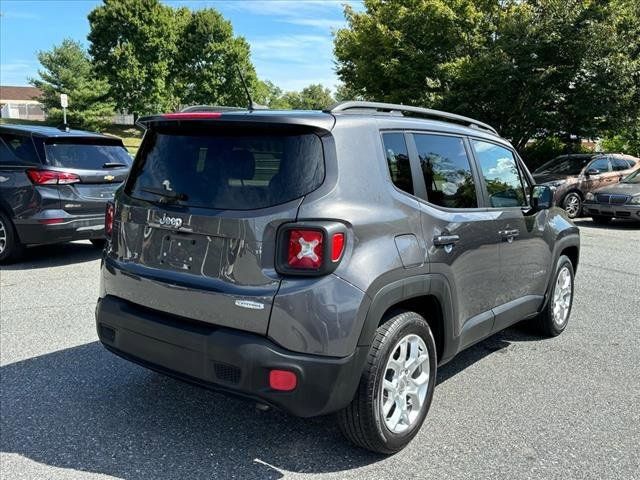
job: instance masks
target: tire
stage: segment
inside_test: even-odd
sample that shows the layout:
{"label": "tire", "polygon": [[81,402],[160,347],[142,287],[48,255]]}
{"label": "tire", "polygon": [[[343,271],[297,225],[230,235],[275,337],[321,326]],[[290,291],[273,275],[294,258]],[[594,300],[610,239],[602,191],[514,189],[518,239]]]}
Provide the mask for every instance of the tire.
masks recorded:
{"label": "tire", "polygon": [[97,248],[102,249],[105,247],[106,243],[106,239],[91,239],[90,242]]}
{"label": "tire", "polygon": [[24,248],[17,235],[14,225],[7,215],[0,211],[0,264],[8,264],[16,261],[23,255]]}
{"label": "tire", "polygon": [[562,206],[569,218],[574,219],[580,216],[582,209],[582,199],[580,195],[576,192],[570,192],[565,196],[563,201]]}
{"label": "tire", "polygon": [[[543,336],[553,337],[557,336],[565,330],[568,323],[572,308],[574,291],[574,267],[570,260],[567,256],[562,255],[558,260],[549,291],[549,299],[544,309],[537,318],[538,329]],[[563,285],[566,285],[565,281],[560,279],[561,275],[570,280],[569,289],[564,292],[561,289]],[[569,297],[566,296],[570,293]]]}
{"label": "tire", "polygon": [[[397,311],[388,315],[382,325],[377,329],[357,391],[350,405],[338,413],[338,422],[340,429],[346,438],[356,445],[371,451],[384,454],[392,454],[404,448],[417,434],[428,412],[434,393],[437,369],[437,358],[435,342],[428,324],[423,317],[413,311]],[[403,342],[405,345],[406,363],[412,360],[414,351],[420,357],[424,358],[423,363],[408,376],[405,362],[400,362]],[[415,402],[420,402],[420,409],[414,410],[410,405]],[[392,391],[388,387],[392,385],[396,394],[395,400]],[[383,382],[385,376],[392,381]],[[405,410],[401,409],[397,405],[405,405]],[[387,409],[386,415],[382,412],[383,407]],[[406,416],[400,415],[404,411]]]}
{"label": "tire", "polygon": [[593,222],[597,225],[608,225],[612,219],[612,217],[604,216],[592,216],[592,218]]}

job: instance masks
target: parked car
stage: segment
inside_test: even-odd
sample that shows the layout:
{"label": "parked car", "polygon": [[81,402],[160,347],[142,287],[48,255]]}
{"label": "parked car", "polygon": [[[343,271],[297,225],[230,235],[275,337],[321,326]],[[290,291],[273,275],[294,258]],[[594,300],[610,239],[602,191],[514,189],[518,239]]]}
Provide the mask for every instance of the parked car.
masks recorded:
{"label": "parked car", "polygon": [[104,245],[104,215],[107,201],[112,199],[115,191],[122,183],[129,171],[131,159],[120,139],[89,132],[75,130],[65,131],[53,127],[10,125],[0,125],[0,263],[17,260],[25,246],[46,244],[83,239],[88,239],[98,246]]}
{"label": "parked car", "polygon": [[554,198],[555,203],[565,209],[570,219],[580,216],[584,199],[586,194],[598,188],[616,183],[640,166],[640,159],[622,154],[572,154],[557,157],[549,161],[534,171],[533,176],[537,183],[551,186],[555,189]]}
{"label": "parked car", "polygon": [[465,117],[414,107],[364,102],[343,102],[325,111],[184,112],[141,118],[147,130],[126,185],[118,191],[107,216],[108,245],[105,249],[96,319],[100,342],[113,353],[152,369],[197,384],[244,396],[306,418],[335,412],[343,434],[357,445],[377,452],[390,453],[400,450],[415,436],[427,415],[435,387],[437,366],[449,362],[459,351],[523,319],[534,319],[545,335],[558,335],[566,328],[572,306],[574,278],[579,256],[579,232],[561,209],[551,207],[551,188],[537,185],[514,149],[488,125]]}
{"label": "parked car", "polygon": [[586,215],[590,215],[595,223],[600,224],[607,224],[614,218],[622,218],[640,221],[640,168],[633,173],[623,179],[620,183],[609,186],[603,187],[592,192],[587,193],[584,206],[584,211]]}

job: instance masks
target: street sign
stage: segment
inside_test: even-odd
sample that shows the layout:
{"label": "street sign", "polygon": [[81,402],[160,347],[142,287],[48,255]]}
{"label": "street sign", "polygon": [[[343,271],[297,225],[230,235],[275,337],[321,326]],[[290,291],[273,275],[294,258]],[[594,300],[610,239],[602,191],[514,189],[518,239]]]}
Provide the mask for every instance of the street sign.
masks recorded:
{"label": "street sign", "polygon": [[60,103],[62,108],[67,108],[68,106],[68,98],[67,94],[60,94]]}

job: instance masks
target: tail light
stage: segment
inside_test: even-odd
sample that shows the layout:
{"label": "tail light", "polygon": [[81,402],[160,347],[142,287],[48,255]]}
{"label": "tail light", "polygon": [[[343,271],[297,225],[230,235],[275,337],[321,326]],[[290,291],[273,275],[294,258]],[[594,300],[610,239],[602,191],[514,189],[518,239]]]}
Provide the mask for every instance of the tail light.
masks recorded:
{"label": "tail light", "polygon": [[110,238],[113,230],[114,214],[115,207],[111,201],[106,204],[105,219],[105,236]]}
{"label": "tail light", "polygon": [[294,275],[322,275],[330,273],[337,267],[345,251],[346,227],[342,224],[337,222],[319,221],[317,222],[302,222],[286,225],[279,231],[278,246],[278,256],[276,260],[276,268],[279,273]]}
{"label": "tail light", "polygon": [[68,184],[79,183],[81,180],[79,176],[72,173],[50,170],[29,169],[25,172],[33,184],[40,185],[45,185]]}

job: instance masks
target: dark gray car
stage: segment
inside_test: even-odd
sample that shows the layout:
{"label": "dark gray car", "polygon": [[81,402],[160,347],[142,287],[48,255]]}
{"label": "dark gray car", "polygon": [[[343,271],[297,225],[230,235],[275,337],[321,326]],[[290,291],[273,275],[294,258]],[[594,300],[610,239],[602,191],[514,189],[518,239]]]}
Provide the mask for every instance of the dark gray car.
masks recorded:
{"label": "dark gray car", "polygon": [[430,407],[438,368],[463,349],[523,319],[535,319],[545,335],[559,335],[567,326],[573,298],[573,280],[579,257],[579,232],[561,209],[551,207],[551,189],[537,186],[512,146],[487,125],[465,117],[415,107],[347,101],[325,111],[186,112],[142,118],[146,133],[126,184],[115,196],[111,233],[102,268],[100,297],[96,312],[98,334],[105,347],[124,358],[175,377],[277,406],[295,415],[307,417],[335,412],[344,435],[363,448],[386,453],[398,451],[416,435]]}
{"label": "dark gray car", "polygon": [[620,183],[598,189],[586,195],[584,207],[585,214],[590,215],[595,223],[602,224],[607,224],[614,218],[629,219],[640,221],[640,168],[630,175],[624,178]]}
{"label": "dark gray car", "polygon": [[0,130],[0,264],[18,259],[25,246],[37,245],[87,239],[102,247],[105,238],[104,223],[106,205],[128,174],[131,160],[120,139],[89,132],[74,130],[66,131],[51,127],[12,125],[1,125]]}

